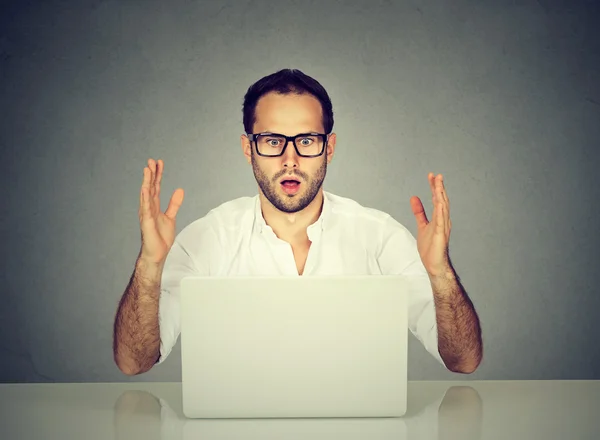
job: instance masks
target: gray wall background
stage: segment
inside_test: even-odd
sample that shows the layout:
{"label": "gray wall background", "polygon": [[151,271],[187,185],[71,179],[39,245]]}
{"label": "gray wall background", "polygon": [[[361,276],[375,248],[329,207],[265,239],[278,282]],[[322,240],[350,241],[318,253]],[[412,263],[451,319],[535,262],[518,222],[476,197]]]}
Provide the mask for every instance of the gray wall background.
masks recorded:
{"label": "gray wall background", "polygon": [[113,363],[111,349],[112,325],[117,303],[130,277],[141,242],[137,214],[143,167],[149,157],[164,159],[166,165],[162,193],[163,210],[175,188],[183,187],[187,194],[178,217],[177,231],[226,200],[256,193],[256,182],[240,150],[242,96],[253,81],[284,67],[298,68],[322,82],[333,100],[338,147],[326,180],[325,189],[389,213],[416,234],[409,198],[418,194],[432,212],[427,172],[444,173],[452,207],[451,258],[479,314],[483,326],[485,358],[477,373],[466,377],[443,371],[411,335],[409,350],[409,380],[452,379],[600,379],[598,257],[600,102],[600,50],[598,1],[274,1],[22,1],[3,4],[0,25],[0,138],[2,155],[0,351],[0,382],[177,381],[181,378],[179,342],[166,363],[135,379],[122,375]]}

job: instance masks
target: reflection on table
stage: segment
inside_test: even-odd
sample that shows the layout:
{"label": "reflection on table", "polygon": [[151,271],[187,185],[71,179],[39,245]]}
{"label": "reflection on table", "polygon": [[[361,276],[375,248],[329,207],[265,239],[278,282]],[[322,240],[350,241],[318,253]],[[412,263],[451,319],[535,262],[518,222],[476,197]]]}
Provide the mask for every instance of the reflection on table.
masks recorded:
{"label": "reflection on table", "polygon": [[408,382],[408,410],[403,418],[323,419],[216,419],[212,420],[188,419],[183,415],[181,383],[127,382],[123,383],[11,384],[0,384],[0,439],[54,440],[85,439],[169,440],[192,439],[198,440],[225,439],[346,439],[390,440],[415,439],[440,440],[511,439],[600,439],[600,424],[597,420],[600,406],[600,381],[456,381]]}
{"label": "reflection on table", "polygon": [[123,393],[116,402],[114,416],[115,439],[124,440],[143,438],[147,440],[182,439],[285,439],[308,438],[317,440],[337,438],[376,439],[428,439],[432,440],[457,438],[468,440],[481,439],[482,400],[476,390],[470,386],[458,385],[443,390],[435,389],[416,389],[409,393],[409,410],[403,418],[325,418],[281,419],[217,419],[211,420],[187,419],[182,415],[180,402],[170,402],[144,390],[129,390]]}

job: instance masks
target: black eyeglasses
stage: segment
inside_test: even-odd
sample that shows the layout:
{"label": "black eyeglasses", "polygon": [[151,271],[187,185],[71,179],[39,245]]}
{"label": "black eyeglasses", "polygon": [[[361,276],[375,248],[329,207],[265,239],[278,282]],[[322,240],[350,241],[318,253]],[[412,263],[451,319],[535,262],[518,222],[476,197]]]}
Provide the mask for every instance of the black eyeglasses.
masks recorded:
{"label": "black eyeglasses", "polygon": [[299,134],[295,136],[288,136],[276,133],[264,132],[265,133],[247,134],[249,140],[255,142],[257,152],[260,156],[269,157],[275,157],[282,156],[287,148],[288,142],[292,141],[297,154],[302,157],[317,157],[322,155],[324,151],[328,136],[327,134],[313,132]]}

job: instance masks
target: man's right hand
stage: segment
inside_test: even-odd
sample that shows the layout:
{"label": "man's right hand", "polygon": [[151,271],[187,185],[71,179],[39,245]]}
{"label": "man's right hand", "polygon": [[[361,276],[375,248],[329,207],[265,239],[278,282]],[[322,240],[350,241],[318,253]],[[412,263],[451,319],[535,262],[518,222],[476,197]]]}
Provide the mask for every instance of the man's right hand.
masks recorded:
{"label": "man's right hand", "polygon": [[164,163],[160,158],[157,162],[149,158],[148,165],[143,171],[143,182],[141,187],[140,198],[139,218],[141,230],[142,245],[139,258],[148,263],[159,265],[164,263],[175,238],[176,215],[183,201],[184,195],[183,189],[179,188],[175,190],[164,214],[160,208],[160,185],[164,168]]}

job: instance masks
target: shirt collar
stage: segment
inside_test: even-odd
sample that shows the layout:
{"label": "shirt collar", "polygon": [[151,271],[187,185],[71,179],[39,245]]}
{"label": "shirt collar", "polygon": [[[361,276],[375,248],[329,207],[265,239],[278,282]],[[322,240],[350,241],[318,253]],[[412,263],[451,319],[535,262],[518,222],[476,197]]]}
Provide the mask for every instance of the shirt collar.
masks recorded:
{"label": "shirt collar", "polygon": [[[320,236],[320,234],[330,222],[331,212],[332,211],[331,200],[328,192],[323,191],[323,205],[321,213],[315,223],[308,226],[307,233],[312,242],[315,237],[311,236],[315,233]],[[255,195],[254,216],[254,230],[260,233],[269,233],[274,234],[273,230],[266,223],[262,214],[259,195]]]}

